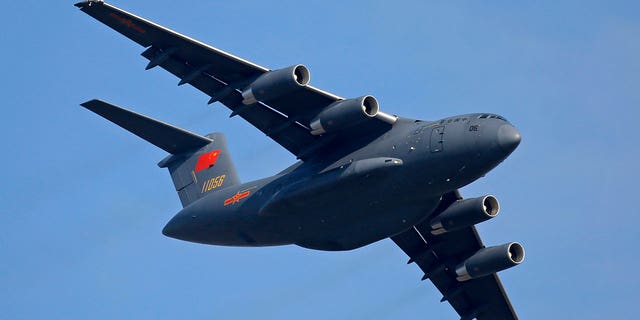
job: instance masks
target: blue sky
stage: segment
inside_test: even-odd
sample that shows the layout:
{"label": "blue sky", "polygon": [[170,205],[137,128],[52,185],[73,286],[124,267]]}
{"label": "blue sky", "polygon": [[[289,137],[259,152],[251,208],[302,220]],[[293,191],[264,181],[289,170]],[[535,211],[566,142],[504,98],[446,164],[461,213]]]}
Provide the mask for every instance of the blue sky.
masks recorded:
{"label": "blue sky", "polygon": [[[302,62],[311,69],[313,85],[345,97],[375,94],[385,112],[429,120],[469,112],[493,112],[507,117],[523,133],[523,142],[513,155],[487,176],[462,190],[464,196],[495,195],[501,200],[502,214],[478,227],[487,245],[519,240],[528,251],[525,263],[500,275],[521,319],[580,319],[629,318],[640,298],[640,280],[635,270],[640,261],[637,196],[639,146],[636,137],[640,110],[640,5],[633,1],[438,2],[420,1],[299,2],[175,1],[115,1],[111,3],[259,64],[275,69]],[[187,86],[177,87],[178,79],[158,68],[145,72],[142,48],[77,10],[71,2],[13,1],[4,4],[4,15],[0,22],[3,114],[0,118],[2,179],[0,220],[0,319],[173,319],[177,317],[197,319],[297,318],[316,319],[458,319],[430,282],[420,282],[421,273],[389,239],[351,252],[319,252],[291,246],[266,248],[233,248],[199,245],[166,238],[160,232],[167,220],[181,208],[167,172],[156,167],[164,152],[77,106],[90,98],[101,98],[200,133],[224,131],[243,182],[273,174],[295,161],[294,157],[239,118],[228,119],[229,110],[218,104],[206,106],[207,96]]]}

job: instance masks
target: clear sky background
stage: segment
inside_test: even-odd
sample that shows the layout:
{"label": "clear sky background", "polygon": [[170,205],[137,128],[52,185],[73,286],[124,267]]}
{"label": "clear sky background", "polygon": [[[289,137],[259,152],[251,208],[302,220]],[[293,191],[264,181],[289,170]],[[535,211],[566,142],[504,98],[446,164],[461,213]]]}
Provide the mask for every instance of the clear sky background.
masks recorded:
{"label": "clear sky background", "polygon": [[[640,6],[637,1],[435,1],[280,1],[275,5],[259,1],[141,1],[113,0],[113,4],[271,69],[304,62],[312,72],[312,85],[345,97],[374,94],[385,112],[426,120],[473,112],[493,112],[508,118],[523,134],[523,142],[513,155],[487,176],[462,190],[463,196],[497,195],[503,208],[499,217],[478,226],[487,245],[519,240],[528,251],[524,264],[500,273],[507,291],[521,319],[633,319],[640,301],[638,178],[640,99]],[[156,167],[164,152],[78,106],[91,98],[101,98],[200,133],[225,132],[242,181],[271,175],[293,163],[295,158],[240,118],[228,119],[229,110],[219,104],[207,106],[208,97],[189,86],[177,87],[178,79],[159,68],[144,72],[143,48],[79,11],[68,1],[5,1],[0,22],[1,51],[0,178],[0,319],[458,319],[430,282],[420,282],[421,273],[389,239],[349,252],[320,252],[292,246],[264,248],[228,248],[188,243],[164,237],[160,229],[181,207],[167,171]]]}

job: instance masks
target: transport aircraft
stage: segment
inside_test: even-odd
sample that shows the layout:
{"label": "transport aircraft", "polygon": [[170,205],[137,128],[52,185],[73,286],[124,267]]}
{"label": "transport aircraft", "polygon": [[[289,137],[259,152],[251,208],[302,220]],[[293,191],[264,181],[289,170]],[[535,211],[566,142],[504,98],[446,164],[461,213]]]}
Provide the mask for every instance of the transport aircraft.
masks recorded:
{"label": "transport aircraft", "polygon": [[98,0],[91,0],[75,4],[82,11],[146,48],[141,55],[149,60],[146,70],[159,66],[179,78],[178,85],[191,85],[209,96],[209,103],[219,102],[230,109],[230,115],[243,118],[294,155],[299,161],[276,175],[249,182],[240,181],[222,133],[199,135],[100,100],[90,100],[81,105],[169,153],[157,165],[168,170],[183,207],[164,227],[163,234],[176,239],[205,244],[229,246],[271,246],[292,244],[311,249],[332,251],[355,249],[390,237],[424,273],[422,280],[430,280],[462,319],[496,320],[518,318],[496,273],[521,263],[525,255],[523,247],[517,242],[485,247],[474,225],[495,217],[500,209],[497,198],[490,195],[463,199],[458,189],[482,177],[509,156],[520,143],[521,135],[503,116],[487,113],[462,114],[432,121],[405,118],[381,112],[377,101],[371,94],[353,98],[344,98],[311,86],[309,69],[300,64],[276,70],[268,69],[188,37]]}

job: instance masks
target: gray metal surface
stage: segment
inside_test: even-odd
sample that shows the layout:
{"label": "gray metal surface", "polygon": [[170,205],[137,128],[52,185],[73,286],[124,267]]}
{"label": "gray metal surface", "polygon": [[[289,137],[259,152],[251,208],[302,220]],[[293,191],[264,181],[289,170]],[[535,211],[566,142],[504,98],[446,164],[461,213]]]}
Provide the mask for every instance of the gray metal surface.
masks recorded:
{"label": "gray metal surface", "polygon": [[[295,68],[275,72],[187,37],[100,1],[87,1],[76,4],[83,11],[146,48],[142,55],[149,60],[148,68],[159,66],[180,78],[178,84],[190,84],[210,96],[209,102],[221,102],[231,110],[231,116],[239,115],[302,160],[277,175],[240,184],[222,135],[218,133],[203,137],[112,105],[93,102],[88,108],[171,153],[158,165],[168,168],[184,207],[165,226],[163,233],[169,237],[205,244],[235,246],[264,246],[294,244],[317,250],[351,250],[390,237],[425,273],[424,279],[429,279],[463,319],[518,319],[497,275],[490,272],[505,267],[504,250],[486,250],[473,224],[483,221],[493,216],[478,198],[477,205],[457,205],[447,212],[451,205],[462,199],[457,190],[475,181],[497,166],[515,150],[521,139],[517,130],[502,117],[490,114],[469,114],[450,117],[435,121],[425,121],[392,116],[370,107],[371,116],[363,115],[363,104],[359,102],[354,110],[339,110],[341,98],[308,85],[292,83],[291,75]],[[455,267],[467,273],[471,279],[460,279]],[[432,232],[437,224],[449,225],[440,232]]]}

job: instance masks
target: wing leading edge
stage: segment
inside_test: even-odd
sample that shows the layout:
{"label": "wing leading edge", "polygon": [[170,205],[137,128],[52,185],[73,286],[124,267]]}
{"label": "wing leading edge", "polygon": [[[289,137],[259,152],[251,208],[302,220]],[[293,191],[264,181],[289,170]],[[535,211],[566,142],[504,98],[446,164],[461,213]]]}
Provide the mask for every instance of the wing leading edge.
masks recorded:
{"label": "wing leading edge", "polygon": [[[230,54],[142,18],[99,0],[90,0],[74,4],[84,12],[147,49],[142,54],[149,62],[147,69],[159,66],[180,78],[178,85],[189,84],[211,97],[209,103],[220,102],[232,110],[231,116],[239,115],[299,158],[304,160],[328,145],[331,138],[311,134],[309,126],[314,117],[327,107],[343,98],[308,85],[296,90],[265,102],[257,102],[247,105],[243,103],[242,90],[263,74],[271,70]],[[385,123],[374,118],[370,125],[379,127]]]}
{"label": "wing leading edge", "polygon": [[[391,238],[410,258],[408,263],[416,263],[424,273],[423,280],[429,279],[443,295],[441,302],[448,301],[460,316],[462,320],[470,320],[475,318],[479,320],[517,320],[518,318],[508,298],[501,282],[497,274],[461,282],[456,279],[455,267],[459,263],[484,247],[475,227],[471,227],[434,236],[430,232],[431,228],[426,221],[414,227]],[[439,207],[435,211],[433,216],[437,215],[458,199],[462,199],[458,191],[444,195]]]}
{"label": "wing leading edge", "polygon": [[171,154],[175,154],[196,150],[214,141],[209,138],[202,136],[129,110],[120,107],[101,100],[94,99],[83,103],[80,105],[103,117]]}

